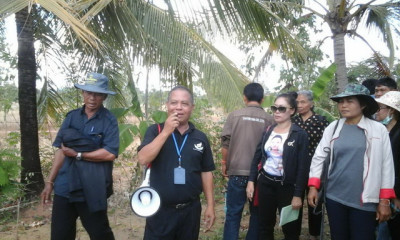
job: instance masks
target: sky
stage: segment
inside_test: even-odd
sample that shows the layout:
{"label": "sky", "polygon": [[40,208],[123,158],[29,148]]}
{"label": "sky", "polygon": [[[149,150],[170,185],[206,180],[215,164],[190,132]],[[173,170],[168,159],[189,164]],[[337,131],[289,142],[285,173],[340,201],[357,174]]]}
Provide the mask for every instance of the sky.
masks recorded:
{"label": "sky", "polygon": [[[346,37],[346,52],[347,64],[355,63],[366,59],[372,57],[372,52],[366,44],[360,40],[355,38]],[[228,57],[238,67],[245,73],[244,67],[246,64],[246,54],[238,49],[238,46],[226,39],[218,38],[214,40],[213,45]],[[257,81],[262,81],[271,90],[277,86],[278,86],[279,74],[280,69],[286,67],[286,65],[281,59],[281,57],[275,54],[270,61],[266,69],[262,72]],[[388,55],[388,51],[381,39],[382,37],[376,32],[367,30],[363,28],[359,28],[359,33],[379,52],[384,55]],[[6,19],[7,33],[7,37],[12,50],[16,52],[17,46],[15,24],[14,15]],[[324,53],[331,56],[322,63],[325,67],[329,66],[332,61],[333,63],[333,41],[329,38],[320,46]],[[317,23],[317,27],[322,29],[324,31],[315,35],[311,35],[311,40],[314,41],[320,40],[331,35],[330,31],[327,24]],[[139,78],[138,86],[141,90],[145,89],[146,68],[137,67],[135,79]],[[156,69],[150,71],[150,88],[158,89],[160,85],[160,78],[158,70]],[[263,54],[259,48],[254,48],[255,63],[257,64]],[[321,8],[313,1],[307,1],[310,7],[321,12]],[[62,80],[56,84],[58,88],[63,87],[65,81]],[[155,3],[162,7],[164,3],[162,0],[154,0]],[[399,54],[397,52],[395,57],[399,58]],[[399,45],[400,41],[394,41]],[[267,48],[267,43],[263,46]],[[251,76],[249,80],[253,80]],[[38,83],[38,87],[40,87],[40,83]]]}

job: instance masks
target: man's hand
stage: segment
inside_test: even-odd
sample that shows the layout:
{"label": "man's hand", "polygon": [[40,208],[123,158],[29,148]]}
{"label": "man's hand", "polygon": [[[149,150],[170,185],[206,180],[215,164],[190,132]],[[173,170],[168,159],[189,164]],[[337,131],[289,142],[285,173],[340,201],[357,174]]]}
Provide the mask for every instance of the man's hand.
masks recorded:
{"label": "man's hand", "polygon": [[227,162],[221,161],[221,170],[222,176],[227,177],[228,177],[226,163]]}
{"label": "man's hand", "polygon": [[45,186],[40,196],[41,198],[41,205],[43,206],[51,203],[51,194],[53,190],[53,183],[49,182],[45,182]]}
{"label": "man's hand", "polygon": [[315,208],[317,206],[318,202],[318,192],[316,188],[314,187],[310,187],[309,190],[308,197],[307,197],[309,205]]}
{"label": "man's hand", "polygon": [[179,122],[178,113],[172,113],[166,120],[164,124],[163,132],[164,131],[169,134],[168,135],[173,133],[175,129],[179,126]]}
{"label": "man's hand", "polygon": [[303,204],[302,203],[302,199],[300,197],[294,196],[292,199],[291,203],[292,207],[292,209],[296,210],[301,208]]}
{"label": "man's hand", "polygon": [[64,155],[70,157],[76,157],[78,153],[73,149],[71,148],[65,147],[62,143],[61,147],[61,151],[62,150]]}
{"label": "man's hand", "polygon": [[378,205],[376,215],[376,219],[377,221],[378,219],[379,223],[389,220],[390,216],[391,216],[390,201],[389,199],[381,199]]}
{"label": "man's hand", "polygon": [[206,230],[207,231],[209,231],[213,225],[215,221],[215,215],[214,206],[210,206],[208,205],[204,213],[204,222]]}
{"label": "man's hand", "polygon": [[249,180],[247,186],[246,190],[247,198],[251,201],[253,200],[254,194],[254,182],[250,181]]}

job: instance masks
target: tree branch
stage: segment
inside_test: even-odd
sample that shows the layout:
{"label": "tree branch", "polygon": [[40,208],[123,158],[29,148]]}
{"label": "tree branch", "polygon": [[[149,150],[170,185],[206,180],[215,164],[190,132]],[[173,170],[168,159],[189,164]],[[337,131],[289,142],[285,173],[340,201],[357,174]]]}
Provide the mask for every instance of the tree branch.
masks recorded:
{"label": "tree branch", "polygon": [[352,19],[357,16],[358,16],[359,13],[364,10],[368,8],[373,2],[378,1],[376,0],[371,0],[371,1],[365,4],[360,4],[361,7],[354,12],[354,13],[350,15],[350,19]]}

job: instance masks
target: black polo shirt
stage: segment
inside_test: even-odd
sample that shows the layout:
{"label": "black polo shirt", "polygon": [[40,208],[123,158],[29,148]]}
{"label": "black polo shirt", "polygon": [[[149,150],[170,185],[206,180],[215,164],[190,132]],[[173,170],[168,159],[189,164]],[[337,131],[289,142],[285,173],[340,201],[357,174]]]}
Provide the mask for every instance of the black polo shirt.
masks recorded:
{"label": "black polo shirt", "polygon": [[[172,135],[168,138],[155,159],[152,163],[151,167],[150,186],[156,189],[160,196],[163,205],[184,203],[198,198],[202,191],[202,185],[201,172],[207,172],[215,170],[215,167],[209,141],[204,133],[196,129],[194,125],[189,122],[189,128],[182,136],[177,129],[174,132],[177,142],[179,148],[182,144],[185,134],[189,134],[181,153],[182,159],[182,166],[185,170],[186,183],[181,185],[174,184],[174,168],[179,167],[178,157]],[[138,152],[146,145],[152,142],[159,133],[157,123],[149,127],[141,144],[138,148]],[[165,124],[161,124],[162,129]]]}

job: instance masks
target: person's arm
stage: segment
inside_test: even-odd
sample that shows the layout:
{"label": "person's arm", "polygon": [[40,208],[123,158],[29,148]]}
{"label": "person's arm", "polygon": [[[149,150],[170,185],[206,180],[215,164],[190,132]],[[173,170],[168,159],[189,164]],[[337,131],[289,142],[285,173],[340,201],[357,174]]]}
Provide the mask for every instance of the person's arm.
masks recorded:
{"label": "person's arm", "polygon": [[376,218],[379,222],[383,222],[389,220],[391,215],[390,203],[390,199],[395,198],[394,188],[393,190],[395,176],[393,158],[391,146],[389,136],[385,130],[382,133],[382,146],[381,144],[383,150],[382,155],[382,172],[383,172],[381,180],[380,199],[377,209]]}
{"label": "person's arm", "polygon": [[208,230],[213,226],[215,219],[215,211],[214,207],[215,203],[214,198],[214,190],[213,177],[212,172],[202,172],[201,175],[203,190],[205,197],[206,197],[207,205],[206,209],[204,213],[204,221],[206,225],[206,229]]}
{"label": "person's arm", "polygon": [[55,153],[55,155],[53,163],[48,177],[46,181],[45,182],[45,186],[41,194],[41,203],[42,205],[51,202],[51,194],[53,190],[54,184],[55,179],[58,173],[64,162],[64,155],[62,150],[58,149]]}
{"label": "person's arm", "polygon": [[143,165],[146,165],[150,163],[156,158],[160,151],[162,147],[168,138],[179,125],[179,120],[177,116],[177,114],[171,114],[167,119],[164,124],[164,128],[163,129],[151,142],[139,150],[138,155],[138,162]]}
{"label": "person's arm", "polygon": [[309,146],[308,136],[306,132],[304,130],[298,132],[298,137],[296,141],[297,143],[296,149],[297,151],[296,155],[297,159],[297,163],[296,182],[295,187],[294,196],[301,198],[307,185],[308,176],[310,169],[311,158],[310,157],[308,152],[309,150],[308,146]]}
{"label": "person's arm", "polygon": [[[82,152],[81,155],[82,160],[84,160],[94,162],[114,161],[116,157],[117,156],[103,148],[90,152]],[[77,157],[78,153],[74,149],[66,147],[62,145],[61,150],[62,150],[64,155],[70,157]]]}
{"label": "person's arm", "polygon": [[226,164],[228,156],[228,149],[224,147],[222,147],[221,150],[222,155],[221,166],[221,170],[222,174],[224,177],[228,177]]}
{"label": "person's arm", "polygon": [[320,186],[321,179],[320,178],[322,173],[324,162],[327,156],[327,152],[323,150],[328,147],[330,149],[330,143],[336,122],[332,122],[324,131],[323,135],[316,149],[313,157],[312,157],[309,174],[309,178],[308,182],[309,192],[307,198],[308,203],[313,207],[316,207],[318,203],[318,190]]}
{"label": "person's arm", "polygon": [[224,177],[228,177],[227,172],[227,166],[226,166],[228,158],[228,153],[230,142],[232,130],[232,113],[228,115],[226,122],[221,133],[221,152],[222,156],[221,165],[221,172]]}
{"label": "person's arm", "polygon": [[262,157],[262,153],[263,149],[262,148],[263,139],[265,136],[265,132],[261,140],[257,146],[256,149],[252,162],[251,166],[249,179],[248,182],[246,189],[246,193],[247,197],[250,201],[254,201],[253,200],[255,189],[255,184],[254,184],[257,178],[259,171],[258,167],[261,161]]}
{"label": "person's arm", "polygon": [[[310,169],[309,174],[308,187],[314,186],[317,190],[320,188],[321,179],[320,179],[323,169],[324,162],[327,156],[327,152],[323,149],[327,148],[331,149],[330,143],[332,139],[332,135],[336,124],[336,121],[334,121],[326,128],[320,141],[316,149],[313,157],[312,157]],[[336,120],[339,121],[341,120]]]}

